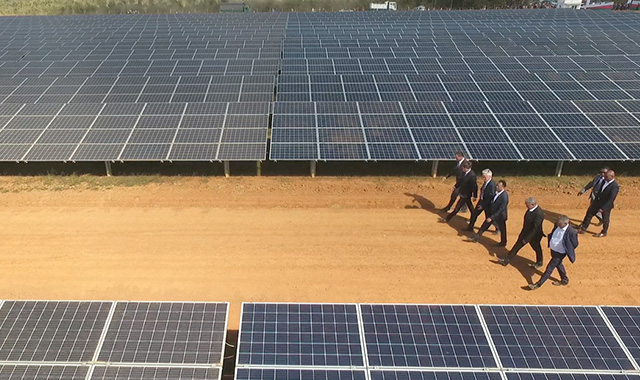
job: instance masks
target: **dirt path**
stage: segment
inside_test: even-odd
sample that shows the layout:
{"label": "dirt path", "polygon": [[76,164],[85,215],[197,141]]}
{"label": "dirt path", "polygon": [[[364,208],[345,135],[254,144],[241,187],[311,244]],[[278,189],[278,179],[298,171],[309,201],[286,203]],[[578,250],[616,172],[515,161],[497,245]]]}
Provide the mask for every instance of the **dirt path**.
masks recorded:
{"label": "dirt path", "polygon": [[[640,304],[640,260],[638,207],[631,195],[640,193],[640,179],[621,179],[623,188],[613,213],[610,235],[605,240],[582,236],[576,263],[567,267],[572,284],[559,289],[549,284],[534,293],[520,288],[540,275],[526,266],[534,256],[529,247],[522,250],[522,258],[506,269],[496,264],[491,252],[506,253],[492,246],[496,238],[489,233],[482,244],[466,243],[454,227],[437,223],[435,208],[444,205],[451,184],[419,178],[178,178],[142,186],[122,187],[74,185],[72,189],[51,188],[40,179],[0,178],[0,251],[0,298],[11,299],[207,300],[232,302],[229,328],[237,328],[241,302],[247,301],[579,304]],[[579,219],[584,215],[588,198],[574,195],[587,178],[539,179],[510,180],[511,201],[509,227],[510,247],[521,227],[524,198],[535,195],[544,209]],[[455,228],[464,225],[461,218],[452,223]],[[548,232],[553,224],[546,220],[544,228]]]}

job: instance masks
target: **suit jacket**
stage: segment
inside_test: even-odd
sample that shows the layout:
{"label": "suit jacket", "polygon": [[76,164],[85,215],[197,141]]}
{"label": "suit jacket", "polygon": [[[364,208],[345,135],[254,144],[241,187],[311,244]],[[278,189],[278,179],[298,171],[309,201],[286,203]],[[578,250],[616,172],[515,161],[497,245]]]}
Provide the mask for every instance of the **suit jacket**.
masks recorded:
{"label": "suit jacket", "polygon": [[478,200],[478,205],[482,206],[483,210],[488,210],[495,195],[496,191],[496,183],[492,179],[485,184],[483,183],[482,196],[482,200]]}
{"label": "suit jacket", "polygon": [[[576,257],[575,254],[575,250],[579,245],[577,232],[574,228],[569,225],[563,237],[562,243],[569,258],[572,263],[575,262]],[[550,242],[553,234],[557,228],[555,225],[553,229],[548,236],[548,244],[550,247]]]}
{"label": "suit jacket", "polygon": [[460,182],[459,193],[460,197],[471,198],[476,198],[478,189],[477,184],[477,176],[471,169],[465,176],[464,171]]}
{"label": "suit jacket", "polygon": [[457,161],[456,164],[453,169],[446,177],[447,178],[454,176],[456,177],[456,182],[454,186],[459,189],[461,179],[464,174],[463,170],[462,169],[462,164],[467,161],[468,161],[465,157],[460,163],[459,166]]}
{"label": "suit jacket", "polygon": [[505,189],[493,202],[493,197],[490,207],[490,218],[493,220],[497,220],[506,221],[508,217],[508,213],[507,209],[508,209],[509,198],[507,193]]}
{"label": "suit jacket", "polygon": [[595,198],[592,204],[595,207],[604,211],[610,210],[614,208],[614,202],[616,198],[619,191],[619,186],[616,180],[612,181],[605,189],[596,194]]}
{"label": "suit jacket", "polygon": [[590,182],[586,185],[585,185],[583,189],[585,192],[590,189],[592,189],[591,193],[590,194],[590,198],[592,201],[596,198],[595,197],[600,190],[604,180],[602,176],[599,174]]}
{"label": "suit jacket", "polygon": [[518,240],[523,240],[528,243],[533,240],[539,241],[544,235],[542,228],[542,226],[544,219],[544,212],[539,206],[533,211],[525,211],[523,227],[520,233]]}

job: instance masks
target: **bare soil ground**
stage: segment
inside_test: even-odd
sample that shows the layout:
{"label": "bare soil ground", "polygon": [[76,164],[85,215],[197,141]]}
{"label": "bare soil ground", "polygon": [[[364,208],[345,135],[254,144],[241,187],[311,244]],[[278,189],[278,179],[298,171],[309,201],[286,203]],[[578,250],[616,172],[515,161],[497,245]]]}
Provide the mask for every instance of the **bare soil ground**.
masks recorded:
{"label": "bare soil ground", "polygon": [[[495,263],[493,252],[503,256],[507,250],[492,247],[497,237],[489,234],[478,244],[464,242],[464,218],[455,218],[451,225],[438,224],[438,209],[446,203],[452,182],[416,177],[327,177],[314,179],[299,177],[163,177],[152,179],[104,179],[89,177],[0,177],[0,299],[193,300],[231,302],[230,329],[238,328],[240,305],[243,301],[566,304],[640,304],[640,259],[638,202],[640,178],[619,178],[622,188],[613,212],[610,233],[604,240],[582,235],[576,264],[567,264],[571,284],[558,289],[549,282],[535,293],[520,289],[542,273],[526,267],[535,254],[526,246],[517,261],[505,268]],[[548,215],[543,229],[550,232],[555,214],[564,213],[576,220],[583,218],[588,202],[587,194],[577,198],[576,193],[589,177],[522,177],[508,180],[511,202],[508,226],[510,248],[521,228],[525,197],[535,196]]]}

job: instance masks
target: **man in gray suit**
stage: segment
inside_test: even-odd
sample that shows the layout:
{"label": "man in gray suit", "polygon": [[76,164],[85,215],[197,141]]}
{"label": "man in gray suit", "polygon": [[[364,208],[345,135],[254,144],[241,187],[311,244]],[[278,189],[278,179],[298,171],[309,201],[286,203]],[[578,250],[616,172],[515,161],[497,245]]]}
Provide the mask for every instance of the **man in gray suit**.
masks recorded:
{"label": "man in gray suit", "polygon": [[569,281],[565,268],[562,262],[567,255],[571,263],[576,261],[575,250],[578,246],[578,235],[576,230],[569,225],[569,217],[565,215],[560,215],[557,220],[553,230],[548,236],[548,243],[551,250],[552,257],[542,277],[535,283],[527,285],[530,290],[536,290],[550,277],[553,271],[557,268],[562,281],[554,281],[553,285],[559,286],[568,285]]}
{"label": "man in gray suit", "polygon": [[[602,185],[606,182],[605,177],[610,167],[603,167],[598,175],[596,175],[594,179],[588,183],[579,191],[578,196],[585,194],[591,188],[591,192],[589,198],[592,204],[597,195],[602,189]],[[599,212],[594,215],[598,220],[597,226],[602,225],[602,216]]]}

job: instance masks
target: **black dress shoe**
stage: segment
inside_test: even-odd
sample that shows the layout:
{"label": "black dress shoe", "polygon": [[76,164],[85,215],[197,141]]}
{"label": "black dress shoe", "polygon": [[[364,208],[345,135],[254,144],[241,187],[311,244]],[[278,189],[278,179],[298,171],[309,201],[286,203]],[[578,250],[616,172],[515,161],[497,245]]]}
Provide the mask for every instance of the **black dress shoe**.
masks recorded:
{"label": "black dress shoe", "polygon": [[535,290],[539,288],[541,286],[536,283],[532,284],[529,284],[528,287],[530,290]]}
{"label": "black dress shoe", "polygon": [[440,217],[438,220],[439,223],[447,223],[447,220],[444,218]]}
{"label": "black dress shoe", "polygon": [[531,263],[527,265],[529,266],[529,267],[537,269],[541,268],[544,265],[540,263]]}
{"label": "black dress shoe", "polygon": [[506,266],[509,264],[509,261],[505,259],[498,259],[498,261],[501,265]]}
{"label": "black dress shoe", "polygon": [[449,208],[442,208],[440,209],[439,210],[439,211],[444,212],[448,212],[449,210]]}
{"label": "black dress shoe", "polygon": [[568,285],[568,281],[564,282],[566,281],[554,281],[552,284],[556,286],[564,286]]}
{"label": "black dress shoe", "polygon": [[468,237],[466,241],[474,243],[477,243],[478,241],[479,240],[477,236],[472,236],[474,237]]}
{"label": "black dress shoe", "polygon": [[593,236],[598,238],[605,237],[608,235],[604,233],[597,233],[599,234],[594,234]]}

